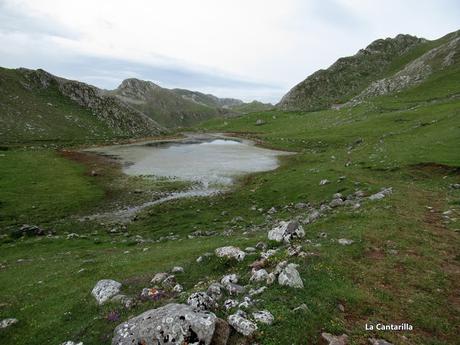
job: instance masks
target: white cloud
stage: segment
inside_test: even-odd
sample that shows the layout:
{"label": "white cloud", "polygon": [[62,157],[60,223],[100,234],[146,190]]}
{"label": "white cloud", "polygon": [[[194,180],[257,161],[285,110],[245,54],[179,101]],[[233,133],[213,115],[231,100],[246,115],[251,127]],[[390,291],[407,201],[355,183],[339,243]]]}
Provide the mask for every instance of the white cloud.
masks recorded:
{"label": "white cloud", "polygon": [[[68,61],[88,58],[127,61],[127,65],[138,64],[144,65],[139,77],[160,79],[144,75],[146,65],[156,69],[186,72],[181,82],[175,85],[165,80],[165,86],[193,87],[222,95],[275,101],[288,89],[318,68],[325,68],[341,56],[352,54],[376,38],[392,36],[402,32],[433,38],[458,29],[459,7],[455,1],[415,0],[399,1],[329,0],[313,1],[291,0],[153,0],[132,0],[128,2],[119,0],[16,0],[0,0],[0,19],[9,18],[0,22],[0,64],[12,67],[19,63],[32,67],[47,61],[46,66],[72,75]],[[93,71],[87,79],[107,84],[118,79],[114,69],[109,76]],[[202,78],[201,84],[187,78],[198,78],[199,73],[216,76],[220,80],[229,79],[228,87],[216,86],[216,79]],[[234,82],[238,80],[247,82],[246,87]]]}

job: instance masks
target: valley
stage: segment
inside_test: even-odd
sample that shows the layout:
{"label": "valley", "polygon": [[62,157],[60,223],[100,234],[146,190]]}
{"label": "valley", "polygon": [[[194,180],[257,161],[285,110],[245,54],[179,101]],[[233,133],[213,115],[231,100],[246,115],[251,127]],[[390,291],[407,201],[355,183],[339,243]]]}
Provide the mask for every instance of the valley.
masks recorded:
{"label": "valley", "polygon": [[[196,299],[222,321],[224,332],[211,334],[209,344],[381,344],[418,344],[449,345],[457,343],[460,321],[460,239],[460,73],[458,31],[439,40],[429,41],[406,36],[372,43],[366,50],[385,49],[385,55],[347,68],[316,72],[334,77],[309,78],[287,94],[278,106],[238,114],[235,109],[244,105],[232,99],[212,109],[201,97],[191,112],[187,100],[204,96],[181,91],[174,96],[150,82],[128,81],[110,95],[105,92],[75,103],[75,88],[42,72],[1,70],[0,88],[2,132],[0,159],[0,319],[15,318],[17,323],[0,330],[0,344],[60,344],[69,341],[91,344],[127,344],[130,336],[122,337],[118,327],[134,317],[172,303],[194,305]],[[150,204],[120,221],[112,213],[192,190],[204,177],[220,186],[225,178],[232,178],[220,192]],[[108,279],[122,284],[117,294],[125,296],[98,304],[93,292],[98,281]],[[416,60],[431,72],[402,85],[395,76]],[[413,330],[393,332],[365,326],[375,324],[411,324]],[[354,66],[372,66],[366,78],[354,75]],[[398,87],[384,92],[363,92],[388,83]],[[154,92],[168,93],[165,102],[153,101]],[[36,76],[46,87],[28,88]],[[169,285],[157,275],[164,272],[175,283]],[[101,114],[97,108],[108,101],[111,109]],[[233,246],[228,255],[220,255],[218,248]],[[178,101],[179,106],[172,112],[165,105]],[[268,311],[273,318],[259,316],[260,311]],[[45,134],[23,126],[45,129]],[[187,111],[189,120],[177,120]],[[197,339],[186,332],[190,344]],[[84,86],[88,93],[95,92],[91,86]],[[238,316],[251,322],[242,325]],[[201,300],[204,292],[213,298]],[[64,112],[74,119],[61,118]],[[108,214],[106,218],[90,216]]]}

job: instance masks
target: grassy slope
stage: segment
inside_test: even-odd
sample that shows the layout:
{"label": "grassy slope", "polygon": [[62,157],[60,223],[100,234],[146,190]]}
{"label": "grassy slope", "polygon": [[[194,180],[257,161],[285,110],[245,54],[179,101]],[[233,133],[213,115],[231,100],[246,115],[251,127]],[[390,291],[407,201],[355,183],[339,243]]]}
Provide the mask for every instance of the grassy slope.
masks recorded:
{"label": "grassy slope", "polygon": [[[182,263],[187,273],[177,278],[190,291],[196,282],[219,277],[226,272],[240,271],[244,283],[249,279],[247,265],[254,257],[234,267],[212,260],[198,266],[193,259],[204,252],[224,244],[251,245],[266,237],[267,226],[259,225],[257,231],[242,235],[246,230],[263,223],[263,216],[250,208],[254,205],[267,209],[274,205],[281,210],[275,217],[289,220],[295,213],[281,208],[290,202],[307,201],[316,204],[329,199],[337,191],[347,194],[358,188],[370,193],[386,186],[394,187],[394,195],[382,201],[365,203],[359,211],[341,209],[305,229],[312,244],[303,243],[304,249],[320,255],[307,259],[289,259],[300,264],[299,269],[306,285],[302,291],[273,286],[259,297],[265,302],[261,304],[275,315],[276,321],[272,327],[261,327],[260,344],[316,344],[321,331],[350,334],[352,344],[366,344],[370,333],[364,331],[364,323],[369,321],[408,322],[414,325],[416,331],[404,333],[383,333],[377,334],[397,344],[453,344],[457,341],[460,321],[458,292],[459,243],[458,222],[443,224],[442,212],[453,207],[459,213],[460,192],[448,188],[450,183],[459,182],[459,174],[450,168],[460,166],[459,92],[459,71],[451,69],[417,88],[394,97],[383,97],[357,108],[309,113],[271,111],[234,119],[213,120],[202,127],[208,130],[240,132],[274,147],[298,151],[297,155],[283,158],[281,169],[245,178],[234,192],[210,199],[183,200],[157,206],[144,213],[126,229],[131,236],[105,234],[100,224],[86,224],[77,230],[88,235],[86,239],[75,240],[55,239],[7,241],[1,245],[0,298],[0,317],[17,317],[21,323],[0,334],[0,343],[29,344],[55,344],[68,339],[80,340],[87,344],[109,344],[111,332],[116,324],[105,320],[108,310],[119,309],[115,304],[98,309],[89,293],[95,282],[102,278],[112,278],[125,282],[125,292],[135,295],[146,285],[154,273]],[[130,239],[137,234],[153,238],[173,232],[183,237],[196,229],[223,231],[234,228],[233,236],[137,245]],[[26,170],[19,176],[10,195],[17,199],[21,183],[30,180]],[[122,311],[123,320],[155,305],[147,302],[128,312]],[[81,168],[69,163],[68,169],[85,185],[90,177],[81,177]],[[356,244],[343,248],[330,240],[342,237],[354,239]],[[20,169],[24,162],[7,153],[4,158]],[[306,302],[310,311],[295,314],[290,309]],[[91,190],[83,190],[81,199],[98,201]],[[50,163],[50,155],[36,156],[42,164]],[[62,204],[72,204],[71,194],[65,192]],[[55,202],[50,197],[40,200],[45,208]],[[242,216],[244,221],[235,225],[230,222],[234,216]],[[325,186],[317,185],[324,177],[333,182]],[[284,252],[272,259],[272,265],[284,258]],[[266,125],[254,126],[259,117],[267,121]],[[47,179],[45,174],[42,184],[51,184],[57,178]],[[345,307],[344,314],[335,307],[340,301]],[[328,239],[318,238],[319,232],[328,232]],[[60,233],[68,228],[64,224],[56,225]],[[347,176],[344,181],[338,183],[338,176]],[[73,189],[63,185],[61,192]]]}
{"label": "grassy slope", "polygon": [[21,85],[22,76],[19,71],[0,68],[0,134],[2,143],[44,141],[54,142],[58,140],[70,141],[74,140],[81,141],[107,138],[114,135],[109,128],[99,122],[91,112],[77,105],[69,99],[64,97],[56,90],[51,88],[44,90],[29,91]]}

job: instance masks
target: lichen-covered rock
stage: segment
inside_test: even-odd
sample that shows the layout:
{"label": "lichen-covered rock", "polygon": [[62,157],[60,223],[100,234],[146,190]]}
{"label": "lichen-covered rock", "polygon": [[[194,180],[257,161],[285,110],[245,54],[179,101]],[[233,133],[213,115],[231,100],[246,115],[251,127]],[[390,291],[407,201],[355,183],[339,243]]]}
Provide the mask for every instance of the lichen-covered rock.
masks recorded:
{"label": "lichen-covered rock", "polygon": [[299,273],[296,268],[298,265],[290,263],[281,272],[278,277],[278,282],[280,285],[289,286],[295,288],[301,288],[305,287]]}
{"label": "lichen-covered rock", "polygon": [[245,288],[243,286],[236,284],[230,283],[225,286],[225,287],[230,295],[236,295],[241,294],[245,292]]}
{"label": "lichen-covered rock", "polygon": [[189,344],[198,343],[206,345],[210,345],[213,337],[217,318],[213,313],[193,310],[190,306],[182,304],[168,304],[168,305],[155,309],[150,310],[121,324],[116,327],[112,341],[112,345],[153,344],[157,345],[172,344]]}
{"label": "lichen-covered rock", "polygon": [[239,279],[237,275],[235,274],[227,274],[229,275],[224,275],[221,280],[221,284],[224,286],[229,285],[227,284],[232,283],[234,284],[238,283],[238,279]]}
{"label": "lichen-covered rock", "polygon": [[98,281],[92,291],[92,294],[100,305],[106,302],[111,298],[119,293],[121,288],[122,284],[116,281],[108,279],[105,279]]}
{"label": "lichen-covered rock", "polygon": [[205,292],[195,292],[189,296],[186,303],[196,310],[211,310],[216,307],[216,302]]}
{"label": "lichen-covered rock", "polygon": [[267,280],[268,276],[268,272],[264,269],[259,269],[261,270],[255,270],[250,279],[251,282],[262,282]]}
{"label": "lichen-covered rock", "polygon": [[243,261],[246,255],[245,251],[240,250],[240,248],[232,246],[224,246],[226,247],[221,247],[216,249],[215,252],[216,256],[230,259],[234,259],[238,261]]}
{"label": "lichen-covered rock", "polygon": [[216,301],[220,300],[222,296],[222,290],[224,287],[222,284],[218,283],[215,282],[210,285],[207,290],[207,294]]}
{"label": "lichen-covered rock", "polygon": [[279,242],[283,241],[288,243],[292,240],[297,238],[301,238],[305,236],[305,232],[302,226],[296,221],[288,221],[290,222],[281,221],[278,226],[274,228],[268,232],[268,239],[273,240]]}
{"label": "lichen-covered rock", "polygon": [[235,307],[238,306],[238,301],[237,301],[233,299],[229,299],[225,300],[225,301],[223,305],[226,310],[227,308],[227,310]]}
{"label": "lichen-covered rock", "polygon": [[253,334],[257,329],[257,325],[253,322],[249,320],[244,317],[237,314],[233,314],[228,317],[228,322],[236,331],[245,336],[249,336]]}
{"label": "lichen-covered rock", "polygon": [[261,310],[263,311],[259,311],[252,313],[253,318],[256,322],[265,324],[270,325],[272,324],[274,320],[274,317],[269,311],[265,310]]}

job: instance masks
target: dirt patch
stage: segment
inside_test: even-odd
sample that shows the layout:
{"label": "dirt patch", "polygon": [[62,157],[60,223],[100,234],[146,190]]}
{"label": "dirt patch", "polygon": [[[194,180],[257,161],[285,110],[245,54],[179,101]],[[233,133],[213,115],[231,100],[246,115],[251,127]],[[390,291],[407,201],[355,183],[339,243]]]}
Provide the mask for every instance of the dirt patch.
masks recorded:
{"label": "dirt patch", "polygon": [[414,173],[419,174],[424,174],[428,177],[438,175],[438,176],[453,175],[460,175],[460,167],[455,167],[437,163],[428,162],[426,163],[421,163],[409,166],[409,170]]}

